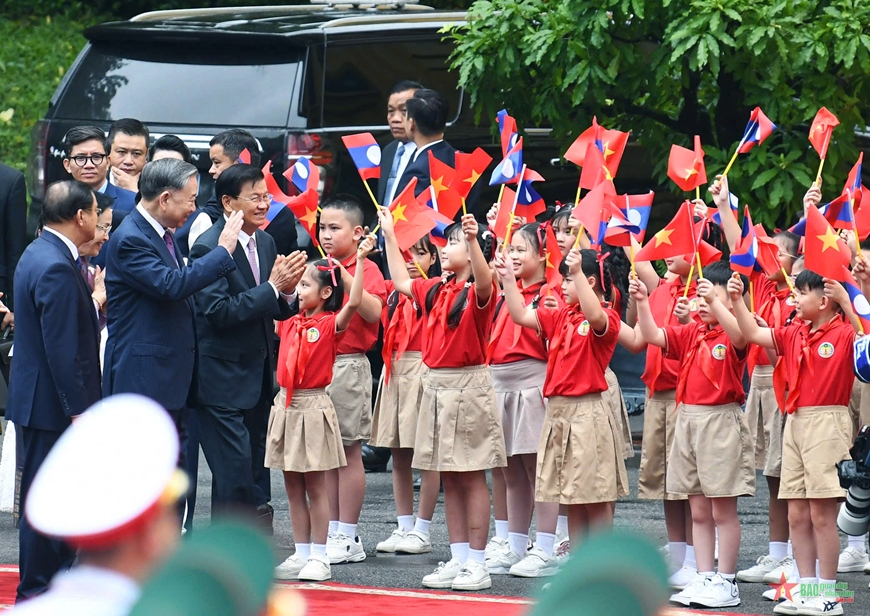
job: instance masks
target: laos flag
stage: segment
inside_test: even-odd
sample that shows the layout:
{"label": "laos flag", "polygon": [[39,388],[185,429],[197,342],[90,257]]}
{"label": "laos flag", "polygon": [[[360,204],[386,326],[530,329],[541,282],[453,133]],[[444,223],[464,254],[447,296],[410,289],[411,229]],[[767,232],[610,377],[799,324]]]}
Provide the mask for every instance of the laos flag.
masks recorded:
{"label": "laos flag", "polygon": [[342,136],[342,140],[347,148],[360,175],[363,180],[376,179],[380,177],[381,150],[371,133],[362,133],[352,135]]}
{"label": "laos flag", "polygon": [[751,113],[750,119],[747,125],[742,139],[738,148],[738,152],[742,154],[748,152],[755,146],[760,144],[776,129],[776,125],[770,121],[762,111],[760,107],[756,107]]}
{"label": "laos flag", "polygon": [[309,189],[317,190],[320,180],[320,172],[318,167],[306,158],[300,158],[288,169],[284,172],[284,176],[302,193]]}

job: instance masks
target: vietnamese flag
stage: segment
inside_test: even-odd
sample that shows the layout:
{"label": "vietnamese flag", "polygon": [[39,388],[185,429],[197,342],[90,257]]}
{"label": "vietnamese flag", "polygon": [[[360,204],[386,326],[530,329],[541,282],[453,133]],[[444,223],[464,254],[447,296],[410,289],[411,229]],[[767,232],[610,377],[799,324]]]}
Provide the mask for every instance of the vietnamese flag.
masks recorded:
{"label": "vietnamese flag", "polygon": [[707,183],[704,161],[704,153],[701,148],[700,137],[696,135],[694,139],[694,151],[677,145],[672,145],[668,163],[668,175],[683,191],[691,191],[703,184]]}
{"label": "vietnamese flag", "polygon": [[612,182],[601,182],[586,195],[575,207],[572,212],[572,216],[580,222],[593,239],[596,239],[599,232],[601,219],[601,211],[606,208],[616,195]]}
{"label": "vietnamese flag", "polygon": [[516,198],[516,192],[509,187],[505,186],[499,206],[498,213],[492,229],[493,233],[500,243],[507,237],[508,227],[510,222],[511,214]]}
{"label": "vietnamese flag", "polygon": [[838,118],[823,106],[817,113],[810,128],[809,139],[813,147],[819,154],[821,159],[825,159],[833,130],[839,123]]}
{"label": "vietnamese flag", "polygon": [[775,240],[769,237],[762,224],[759,223],[754,225],[754,232],[758,242],[757,264],[764,273],[769,277],[784,268],[779,260],[779,255],[780,249]]}
{"label": "vietnamese flag", "polygon": [[599,184],[606,181],[612,181],[613,177],[606,163],[603,153],[596,147],[588,147],[586,152],[579,182],[580,187],[586,189],[592,189]]}
{"label": "vietnamese flag", "polygon": [[824,277],[838,280],[842,279],[842,265],[848,267],[851,261],[851,251],[845,243],[834,230],[816,206],[812,205],[807,209],[806,224],[805,249],[805,262],[806,268]]}
{"label": "vietnamese flag", "polygon": [[629,137],[629,133],[616,130],[606,130],[597,123],[597,118],[593,116],[593,124],[579,136],[564,154],[565,159],[582,167],[584,166],[589,145],[594,145],[600,151],[611,176],[615,177]]}
{"label": "vietnamese flag", "polygon": [[[404,251],[408,250],[418,241],[436,227],[440,218],[444,218],[439,213],[428,207],[419,203],[414,195],[417,182],[417,178],[412,178],[400,195],[394,199],[389,208],[393,218],[396,239],[400,250]],[[450,219],[440,221],[451,225]]]}
{"label": "vietnamese flag", "polygon": [[478,147],[472,153],[468,154],[460,152],[456,152],[455,157],[455,174],[451,183],[450,187],[455,189],[462,198],[466,198],[477,181],[483,174],[493,159],[483,149]]}
{"label": "vietnamese flag", "polygon": [[429,160],[429,166],[430,184],[435,191],[435,198],[438,199],[443,191],[447,190],[456,175],[456,171],[448,164],[435,157],[430,149],[427,153]]}
{"label": "vietnamese flag", "polygon": [[560,287],[562,282],[562,277],[559,271],[559,266],[563,257],[552,226],[549,222],[545,226],[546,229],[543,248],[546,256],[545,272],[546,280],[546,286],[550,289],[558,293]]}
{"label": "vietnamese flag", "polygon": [[696,247],[696,241],[693,220],[692,206],[689,201],[685,201],[678,211],[676,215],[668,225],[656,234],[648,242],[637,254],[635,258],[636,261],[651,261],[695,253]]}

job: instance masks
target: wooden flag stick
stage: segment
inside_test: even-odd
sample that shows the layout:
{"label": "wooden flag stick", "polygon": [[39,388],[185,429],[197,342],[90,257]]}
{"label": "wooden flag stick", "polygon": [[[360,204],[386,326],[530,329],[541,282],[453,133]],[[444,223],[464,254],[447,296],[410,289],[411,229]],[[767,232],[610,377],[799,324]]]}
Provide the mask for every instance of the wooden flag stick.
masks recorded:
{"label": "wooden flag stick", "polygon": [[785,280],[791,292],[791,293],[795,293],[795,288],[792,282],[790,277],[787,273],[784,267],[780,267],[783,274]]}
{"label": "wooden flag stick", "polygon": [[698,274],[699,278],[703,278],[702,262],[701,264],[700,250],[695,253],[697,264]]}
{"label": "wooden flag stick", "polygon": [[683,298],[686,298],[688,294],[690,285],[693,278],[695,265],[694,260],[691,264],[685,287],[684,286]]}
{"label": "wooden flag stick", "polygon": [[816,177],[813,185],[816,186],[820,185],[821,178],[826,158],[821,158],[820,163]]}
{"label": "wooden flag stick", "polygon": [[754,304],[755,306],[754,297],[754,285],[751,277],[749,281],[750,301],[750,310],[754,315],[755,311]]}
{"label": "wooden flag stick", "polygon": [[631,276],[633,279],[637,279],[637,275],[635,263],[635,252],[633,238],[630,238],[630,255],[629,253],[631,268]]}
{"label": "wooden flag stick", "polygon": [[[500,203],[505,189],[505,183],[502,183],[500,186],[497,202]],[[463,200],[463,205],[464,203],[464,198]]]}
{"label": "wooden flag stick", "polygon": [[[461,200],[462,210],[463,216],[467,215],[466,201],[466,197],[462,197]],[[501,195],[500,193],[499,198],[499,202],[500,204]],[[504,188],[504,184],[502,184],[502,189]]]}
{"label": "wooden flag stick", "polygon": [[417,261],[412,258],[412,261],[416,268],[424,279],[428,279],[427,275]]}
{"label": "wooden flag stick", "polygon": [[739,148],[742,146],[743,142],[741,139],[741,143],[738,146],[733,155],[722,174],[722,177],[726,177],[735,162],[737,158],[739,153]]}
{"label": "wooden flag stick", "polygon": [[579,203],[580,199],[581,187],[578,179],[578,186],[576,191],[574,203],[574,207],[577,207]]}

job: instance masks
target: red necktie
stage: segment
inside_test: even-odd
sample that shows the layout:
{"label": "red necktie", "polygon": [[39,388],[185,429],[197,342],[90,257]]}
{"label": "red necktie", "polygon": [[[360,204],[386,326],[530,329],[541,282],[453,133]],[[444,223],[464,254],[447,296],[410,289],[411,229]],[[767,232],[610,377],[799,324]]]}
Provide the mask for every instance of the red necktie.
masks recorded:
{"label": "red necktie", "polygon": [[[499,339],[507,327],[512,333],[512,346],[516,346],[522,333],[522,327],[515,324],[511,318],[502,293],[500,298],[495,321],[491,333],[487,348],[486,359],[488,365],[490,363],[497,345]],[[534,299],[525,305],[531,305],[539,295],[544,283],[543,281],[536,283],[524,289],[518,280],[518,285],[525,302],[525,300],[530,296]]]}
{"label": "red necktie", "polygon": [[[436,297],[431,311],[428,316],[426,331],[427,339],[431,340],[436,326],[440,324],[441,328],[446,331],[449,311],[453,304],[455,297],[459,292],[462,287],[456,283],[455,279],[444,282]],[[442,336],[442,346],[447,337]]]}
{"label": "red necktie", "polygon": [[682,401],[686,390],[689,373],[697,357],[699,367],[715,389],[719,390],[720,388],[712,362],[712,354],[707,343],[708,339],[721,335],[723,331],[720,325],[712,329],[707,329],[707,325],[698,325],[698,331],[693,345],[687,349],[687,354],[681,359],[682,363],[676,390],[676,408]]}
{"label": "red necktie", "polygon": [[415,313],[413,301],[399,293],[397,305],[389,322],[385,327],[382,354],[382,358],[384,362],[384,383],[388,383],[393,361],[392,356],[394,350],[396,354],[396,360],[400,359],[409,344],[414,323]]}
{"label": "red necktie", "polygon": [[[673,323],[673,313],[679,298],[682,296],[685,286],[679,278],[670,283],[670,290],[671,296],[663,322],[664,325]],[[653,353],[652,377],[650,381],[650,395],[655,394],[655,385],[662,372],[663,351],[656,347],[652,347],[648,351]],[[694,280],[689,283],[689,292],[693,293]]]}
{"label": "red necktie", "polygon": [[307,333],[309,329],[317,324],[320,319],[313,317],[301,317],[294,321],[294,329],[290,336],[286,367],[288,372],[288,376],[285,407],[289,407],[295,387],[300,384],[304,376],[310,353],[310,346],[307,342]]}

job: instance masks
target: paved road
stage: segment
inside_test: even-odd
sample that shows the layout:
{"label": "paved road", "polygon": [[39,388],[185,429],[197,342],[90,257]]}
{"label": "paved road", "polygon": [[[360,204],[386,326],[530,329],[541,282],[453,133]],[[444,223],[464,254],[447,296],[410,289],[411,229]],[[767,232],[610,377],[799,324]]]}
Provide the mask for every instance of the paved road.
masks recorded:
{"label": "paved road", "polygon": [[[443,506],[439,501],[432,527],[433,553],[426,555],[375,555],[375,544],[390,534],[396,524],[389,473],[367,474],[367,492],[359,530],[369,557],[363,563],[333,566],[333,580],[342,583],[380,587],[419,588],[422,577],[433,570],[439,560],[450,559]],[[638,456],[629,461],[629,480],[633,488],[631,496],[618,504],[615,525],[640,530],[661,544],[666,538],[661,504],[636,500]],[[757,497],[740,500],[740,514],[743,527],[743,540],[739,568],[748,567],[767,550],[766,483],[759,477]],[[279,473],[273,472],[273,504],[276,510],[275,542],[279,560],[292,553],[292,539],[286,498]],[[855,604],[846,607],[846,614],[870,614],[870,576],[854,573],[839,575],[837,580],[847,582],[855,595]],[[502,576],[493,576],[493,587],[489,594],[512,596],[532,596],[542,582]],[[11,514],[0,512],[0,564],[17,563],[17,532],[13,527]],[[731,612],[749,614],[772,614],[772,603],[761,600],[762,585],[742,584],[742,605]],[[196,520],[206,525],[209,513],[210,472],[201,457]]]}

